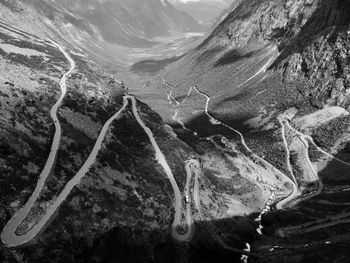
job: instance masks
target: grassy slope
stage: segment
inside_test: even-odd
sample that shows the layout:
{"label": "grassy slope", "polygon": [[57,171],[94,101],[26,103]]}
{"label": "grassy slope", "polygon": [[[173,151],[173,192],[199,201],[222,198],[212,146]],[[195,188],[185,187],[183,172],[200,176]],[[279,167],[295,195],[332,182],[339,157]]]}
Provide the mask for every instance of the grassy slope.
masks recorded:
{"label": "grassy slope", "polygon": [[[50,259],[53,263],[58,260],[56,255],[69,261],[81,251],[85,254],[100,237],[104,240],[110,239],[112,232],[119,231],[125,242],[119,246],[133,247],[136,243],[148,255],[148,250],[167,240],[172,216],[172,190],[162,170],[156,163],[153,157],[153,149],[144,133],[128,109],[120,121],[116,121],[111,131],[113,135],[100,154],[95,166],[86,177],[84,183],[72,193],[54,219],[37,241],[36,245],[18,250],[26,261],[33,262],[41,261],[54,251],[54,255]],[[0,49],[2,70],[11,70],[12,77],[18,74],[17,67],[22,70],[21,81],[28,83],[30,79],[34,82],[35,90],[27,90],[16,82],[2,83],[1,103],[4,110],[1,113],[1,191],[3,195],[0,208],[1,229],[16,209],[9,205],[17,200],[21,206],[27,199],[35,185],[50,148],[53,129],[49,115],[49,110],[57,98],[59,91],[57,83],[68,65],[64,57],[53,47],[40,45],[25,38],[20,41],[11,38],[9,34],[1,34],[1,39],[15,45],[45,52],[53,58],[48,61],[34,60],[28,57],[19,57],[15,54],[8,55]],[[97,66],[74,56],[77,67],[68,80],[68,91],[61,108],[66,114],[58,114],[62,125],[62,142],[59,152],[55,172],[48,180],[47,188],[40,198],[41,201],[49,200],[60,191],[86,158],[94,143],[91,133],[85,132],[79,124],[74,122],[74,118],[89,119],[92,129],[97,129],[120,108],[124,91],[113,77],[105,73]],[[146,124],[152,129],[181,187],[185,180],[183,163],[191,149],[170,135],[159,116],[146,105],[139,103],[139,111]],[[17,122],[43,138],[43,143],[37,143],[16,126]],[[1,248],[1,261],[9,260],[17,255],[16,251]],[[70,244],[74,244],[84,250],[73,251]],[[10,123],[5,121],[7,114],[12,115]],[[100,254],[95,251],[94,256],[105,257],[105,253]],[[101,240],[104,252],[108,245]],[[147,202],[141,202],[135,192]],[[144,244],[151,244],[146,249]]]}

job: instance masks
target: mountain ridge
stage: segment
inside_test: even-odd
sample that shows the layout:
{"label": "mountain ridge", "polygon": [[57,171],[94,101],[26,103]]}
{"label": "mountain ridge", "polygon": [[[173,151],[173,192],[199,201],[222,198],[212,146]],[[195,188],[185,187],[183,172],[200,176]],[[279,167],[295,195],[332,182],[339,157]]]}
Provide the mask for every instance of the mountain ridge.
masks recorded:
{"label": "mountain ridge", "polygon": [[[263,91],[264,82],[272,87],[289,85],[289,92],[293,92],[296,99],[302,104],[304,99],[297,93],[308,94],[312,105],[347,105],[349,98],[345,95],[346,89],[341,87],[348,85],[349,77],[342,73],[347,72],[347,37],[349,6],[346,2],[340,1],[329,3],[322,1],[287,1],[279,3],[268,1],[252,1],[248,3],[243,2],[238,5],[199,46],[169,67],[166,74],[169,82],[180,87],[179,92],[184,92],[189,87],[196,85],[204,85],[206,91],[210,92],[216,86],[228,85],[232,89],[222,88],[219,92],[227,94],[229,90],[237,96],[244,92],[242,88],[251,86],[259,91]],[[324,65],[321,71],[329,77],[328,83],[315,74],[311,74],[311,68],[319,65],[322,58],[322,52],[319,47],[326,49],[330,50],[333,46],[335,50],[343,50],[342,53],[328,51],[332,58],[330,62],[324,61],[320,64]],[[333,94],[338,94],[345,97],[340,104],[327,98],[331,79]],[[239,62],[248,70],[244,73],[249,81],[245,82],[238,79],[238,68]],[[212,74],[220,74],[222,81],[210,81],[206,83],[202,80],[208,78]],[[311,86],[317,82],[322,83],[318,94],[311,92]],[[257,105],[262,106],[268,96],[267,93]],[[250,78],[260,70],[266,70],[265,74],[261,72],[251,80]],[[316,60],[312,61],[311,52],[317,52]],[[232,76],[222,72],[233,70]],[[269,61],[268,68],[264,69],[264,65]],[[228,81],[241,87],[238,89]],[[343,75],[339,81],[338,74]],[[267,90],[273,91],[273,87]],[[331,61],[335,61],[334,65]]]}
{"label": "mountain ridge", "polygon": [[[29,12],[36,13],[37,25],[39,21],[43,26],[48,27],[47,33],[61,34],[61,37],[65,38],[67,34],[79,34],[84,40],[84,32],[90,38],[102,39],[109,43],[134,47],[150,46],[154,42],[153,38],[163,36],[168,36],[174,32],[197,32],[203,30],[202,26],[189,15],[176,9],[169,3],[165,5],[159,0],[149,0],[145,1],[135,0],[130,1],[122,0],[111,0],[99,2],[93,1],[55,1],[47,0],[43,1],[33,0],[21,2],[8,0],[3,0],[2,4],[10,10],[13,14],[17,13]],[[89,8],[81,8],[86,5]],[[130,10],[138,10],[136,13]],[[29,6],[32,10],[27,10]]]}
{"label": "mountain ridge", "polygon": [[[94,56],[85,53],[78,43],[84,35],[86,41],[99,34],[93,12],[106,14],[107,5],[97,8],[94,1],[89,2],[83,13],[78,12],[84,1],[76,1],[74,6],[67,0],[64,8],[51,1],[20,2],[0,0],[1,14],[8,18],[7,22],[0,21],[0,185],[3,196],[0,205],[0,226],[3,230],[2,240],[8,247],[0,245],[0,262],[148,262],[152,263],[213,262],[280,262],[287,260],[298,262],[348,262],[350,235],[346,232],[349,221],[350,114],[350,4],[343,0],[289,0],[277,1],[265,0],[235,1],[231,7],[230,12],[201,44],[181,57],[163,61],[166,69],[148,78],[153,80],[136,93],[121,80],[103,70],[96,57],[101,56],[105,48],[96,46]],[[53,165],[35,203],[22,222],[16,222],[16,215],[33,194],[41,169],[48,163]],[[45,211],[56,206],[59,193],[68,187],[72,191],[59,202],[54,214],[39,233],[34,231],[45,217]],[[45,162],[47,156],[53,156],[49,149],[59,124],[63,127],[55,162]],[[38,19],[29,15],[33,4],[46,13]],[[135,93],[149,97],[149,106],[137,99]],[[16,235],[25,238],[26,246],[16,242]],[[70,182],[77,176],[83,178],[71,188]],[[21,21],[29,21],[20,29],[13,26]],[[48,27],[44,18],[59,23]],[[158,68],[152,60],[146,60],[145,64]],[[122,13],[134,14],[141,10],[127,10]],[[52,113],[61,100],[55,119]],[[168,1],[156,2],[166,8]],[[73,31],[62,20],[74,25]],[[70,37],[62,36],[62,32],[71,32]],[[92,19],[85,29],[87,16]],[[62,44],[49,41],[48,36]],[[31,230],[38,235],[30,238]],[[166,124],[159,115],[166,116]]]}

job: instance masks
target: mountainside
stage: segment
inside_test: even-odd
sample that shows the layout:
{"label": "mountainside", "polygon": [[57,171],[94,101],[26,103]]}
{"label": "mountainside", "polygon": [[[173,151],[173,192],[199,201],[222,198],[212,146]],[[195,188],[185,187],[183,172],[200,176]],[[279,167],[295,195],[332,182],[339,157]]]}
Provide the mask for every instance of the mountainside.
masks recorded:
{"label": "mountainside", "polygon": [[[26,1],[0,0],[0,227],[1,231],[0,262],[9,263],[63,262],[67,263],[88,262],[192,263],[231,262],[332,262],[345,263],[349,262],[350,224],[349,192],[350,186],[350,2],[345,0],[266,0],[234,1],[225,17],[200,45],[185,55],[163,61],[147,60],[138,67],[156,67],[156,73],[162,64],[169,65],[161,72],[149,76],[149,83],[135,93],[120,79],[106,72],[97,62],[114,57],[110,50],[117,47],[126,52],[131,50],[118,46],[132,43],[136,46],[151,45],[157,35],[165,35],[174,30],[188,30],[188,16],[174,10],[167,0],[98,0]],[[138,100],[146,97],[148,105]],[[178,42],[170,46],[176,50]]]}
{"label": "mountainside", "polygon": [[191,16],[184,12],[179,11],[172,6],[168,1],[152,0],[122,0],[96,1],[92,0],[88,1],[79,0],[73,1],[68,0],[62,1],[56,0],[56,4],[61,5],[74,14],[78,15],[92,25],[99,31],[102,38],[111,43],[116,43],[128,46],[144,42],[155,37],[166,36],[176,32],[197,32],[203,29]]}
{"label": "mountainside", "polygon": [[[152,39],[156,37],[168,36],[173,33],[180,32],[195,32],[202,31],[203,27],[199,23],[186,13],[175,9],[168,1],[152,0],[119,0],[97,1],[70,0],[58,1],[42,0],[18,1],[4,0],[0,2],[5,10],[0,11],[6,14],[10,14],[7,19],[17,12],[18,16],[17,20],[23,19],[25,22],[30,17],[36,24],[40,23],[43,27],[48,27],[45,32],[58,35],[70,43],[72,36],[79,41],[92,41],[96,39],[112,44],[116,44],[124,46],[139,47],[152,45],[153,41]],[[10,9],[6,13],[6,9]]]}
{"label": "mountainside", "polygon": [[[349,103],[349,98],[347,90],[349,86],[349,3],[345,1],[330,1],[257,1],[241,2],[199,47],[169,67],[166,76],[168,81],[177,87],[176,92],[184,93],[192,86],[196,86],[213,97],[213,103],[210,108],[228,121],[238,120],[238,115],[247,119],[258,114],[262,106],[274,105],[271,109],[301,104],[310,105],[320,108],[324,105],[338,105],[348,109]],[[227,113],[227,108],[235,114]]]}
{"label": "mountainside", "polygon": [[[122,249],[140,248],[141,253],[134,256],[134,260],[142,262],[142,257],[148,258],[147,249],[155,250],[158,245],[167,243],[169,239],[168,229],[172,219],[172,191],[163,169],[157,162],[149,139],[135,117],[131,104],[131,97],[125,100],[126,89],[121,81],[103,71],[100,67],[78,54],[68,51],[74,67],[67,79],[66,92],[63,75],[71,67],[64,54],[58,49],[59,45],[14,28],[4,22],[0,22],[0,104],[0,156],[1,182],[0,225],[2,242],[8,245],[16,241],[12,238],[7,238],[11,233],[10,219],[22,211],[30,201],[29,197],[38,195],[28,213],[15,231],[20,238],[24,233],[37,234],[34,225],[40,225],[43,217],[51,209],[56,209],[47,224],[47,230],[41,231],[37,239],[33,239],[30,246],[17,249],[10,249],[0,245],[0,262],[59,262],[63,259],[68,262],[87,262],[94,256],[94,261],[109,260],[117,250],[121,258],[128,256]],[[136,109],[142,121],[153,131],[160,148],[162,149],[179,184],[183,184],[183,168],[182,163],[192,153],[191,149],[175,137],[170,127],[165,126],[160,117],[147,106],[135,100]],[[82,168],[87,165],[103,131],[106,121],[125,107],[107,128],[106,133],[101,142],[102,146],[90,168],[84,174]],[[61,204],[61,196],[79,175],[84,175]],[[54,148],[59,142],[52,170],[49,174],[45,174]],[[39,181],[45,179],[42,189],[38,191]],[[107,251],[108,246],[118,243],[111,251]],[[55,122],[55,104],[59,105]],[[74,256],[82,259],[75,261]],[[91,248],[97,250],[92,254]],[[142,244],[153,244],[148,247]],[[8,224],[8,230],[3,229]]]}
{"label": "mountainside", "polygon": [[[284,203],[275,205],[273,210],[262,215],[263,234],[249,245],[252,250],[264,255],[262,259],[250,262],[347,262],[349,255],[347,248],[350,238],[345,229],[350,225],[348,201],[350,154],[349,148],[350,128],[349,116],[350,104],[350,2],[341,0],[332,1],[320,0],[289,0],[281,1],[254,0],[240,1],[204,42],[192,51],[167,67],[163,76],[164,83],[160,88],[167,90],[171,87],[171,98],[178,102],[173,120],[187,129],[196,131],[200,134],[213,126],[222,124],[242,132],[247,145],[260,156],[285,172],[294,183],[294,192],[299,198],[295,199],[292,194]],[[203,100],[198,100],[197,91],[207,98],[203,114]],[[289,203],[290,209],[279,209]]]}
{"label": "mountainside", "polygon": [[[67,49],[54,41],[42,38],[0,21],[0,104],[0,180],[1,184],[0,219],[1,237],[0,262],[131,262],[212,262],[218,260],[225,262],[239,261],[246,242],[254,238],[259,223],[253,220],[266,206],[271,194],[266,189],[266,185],[272,185],[279,196],[276,202],[289,194],[291,185],[286,177],[279,175],[275,168],[266,166],[263,161],[251,155],[237,135],[226,132],[238,151],[234,154],[226,149],[220,137],[207,139],[191,135],[185,137],[177,136],[172,128],[164,123],[157,113],[128,93],[128,89],[121,80],[107,73],[83,53]],[[267,181],[257,180],[253,171],[269,174]],[[229,228],[231,235],[225,234]]]}

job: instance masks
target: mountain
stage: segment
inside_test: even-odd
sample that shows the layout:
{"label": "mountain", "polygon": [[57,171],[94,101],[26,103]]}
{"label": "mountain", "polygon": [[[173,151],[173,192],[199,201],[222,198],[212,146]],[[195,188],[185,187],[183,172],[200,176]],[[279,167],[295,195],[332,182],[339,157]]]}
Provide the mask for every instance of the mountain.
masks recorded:
{"label": "mountain", "polygon": [[131,1],[121,0],[97,1],[66,1],[36,0],[24,1],[2,0],[0,4],[0,14],[11,25],[17,26],[44,38],[56,39],[68,47],[87,53],[92,59],[110,72],[116,72],[127,71],[129,67],[143,56],[145,51],[160,57],[164,57],[168,54],[180,54],[185,47],[178,46],[172,47],[172,41],[176,39],[190,45],[202,32],[205,28],[186,13],[179,11],[166,1],[154,0],[148,0],[144,1],[136,0]]}
{"label": "mountain", "polygon": [[[164,122],[156,112],[129,93],[123,81],[107,72],[77,47],[60,37],[60,31],[51,32],[52,41],[47,38],[47,28],[35,16],[18,16],[33,10],[30,3],[19,8],[18,2],[2,1],[2,17],[9,21],[0,20],[0,147],[0,180],[1,184],[0,219],[1,237],[0,262],[127,262],[206,262],[239,260],[247,239],[252,239],[258,223],[244,215],[258,213],[265,208],[269,195],[264,189],[264,183],[257,181],[250,170],[270,173],[271,183],[283,197],[290,192],[289,185],[284,186],[285,177],[279,179],[261,161],[253,160],[242,150],[234,156],[227,154],[218,137],[211,141],[191,133],[184,137]],[[21,30],[8,22],[28,21]],[[237,148],[244,149],[237,136],[226,134],[237,142]],[[225,235],[220,229],[232,229],[233,236]],[[247,160],[235,169],[230,168],[241,159]],[[205,176],[201,173],[202,157]],[[221,247],[222,242],[233,248]],[[192,205],[197,207],[192,213]],[[222,167],[221,158],[225,161]]]}
{"label": "mountain", "polygon": [[180,0],[170,0],[168,1],[178,9],[184,11],[188,13],[203,24],[210,26],[221,13],[231,4],[233,0],[214,0],[188,1],[185,2]]}
{"label": "mountain", "polygon": [[[122,263],[133,259],[136,263],[151,259],[153,251],[164,257],[163,248],[173,246],[168,236],[173,214],[173,191],[163,166],[169,167],[168,175],[174,176],[181,188],[184,182],[184,161],[190,156],[196,155],[191,148],[177,138],[172,129],[163,122],[159,116],[146,105],[127,94],[127,90],[122,81],[104,71],[101,67],[87,59],[86,55],[63,48],[60,44],[44,39],[0,21],[0,104],[0,152],[1,186],[0,221],[1,235],[0,262],[35,262],[39,261],[58,262],[64,259],[68,262],[81,262],[73,257],[78,257],[87,263],[92,258],[96,261],[113,260],[117,253]],[[155,144],[165,157],[157,157],[154,151]],[[135,249],[141,251],[132,255],[123,250]],[[157,158],[165,158],[170,164],[160,163]],[[152,131],[157,140],[151,142]],[[48,231],[40,229],[49,226]]]}
{"label": "mountain", "polygon": [[[264,189],[264,183],[257,181],[249,171],[268,172],[273,185],[279,185],[276,189],[282,196],[289,192],[289,187],[283,185],[285,178],[277,179],[271,170],[258,160],[253,161],[244,150],[235,156],[225,153],[224,146],[220,146],[220,136],[212,141],[189,134],[185,137],[178,135],[148,106],[135,98],[121,80],[107,73],[86,55],[78,50],[70,50],[53,41],[15,27],[0,20],[0,104],[0,180],[1,184],[0,219],[1,236],[0,255],[1,262],[115,262],[199,262],[211,262],[218,260],[228,262],[239,260],[246,240],[254,236],[257,223],[245,214],[259,213],[265,206],[269,195]],[[223,235],[220,230],[229,228],[233,230],[234,236]],[[234,170],[230,167],[241,159],[247,160]],[[244,148],[236,137],[226,132],[232,140],[237,140],[237,148]],[[201,175],[202,157],[205,175]],[[222,243],[233,247],[228,250]],[[197,209],[190,213],[192,205]],[[225,165],[219,164],[222,157]]]}
{"label": "mountain", "polygon": [[[250,244],[252,251],[263,254],[263,259],[251,262],[347,262],[349,235],[343,232],[344,223],[350,219],[343,209],[347,206],[350,158],[349,144],[350,76],[350,2],[341,0],[332,1],[320,0],[300,0],[277,1],[252,0],[239,2],[199,46],[167,67],[164,74],[166,85],[162,84],[161,89],[172,87],[171,94],[179,103],[176,118],[187,129],[204,132],[214,125],[223,125],[241,131],[248,146],[261,157],[282,170],[294,181],[294,192],[302,198],[285,199],[288,205],[281,203],[262,216],[262,235]],[[341,222],[336,219],[343,216],[347,219]],[[198,97],[198,92],[203,95],[203,100]]]}
{"label": "mountain", "polygon": [[[106,72],[99,63],[99,57],[115,59],[110,50],[118,46],[123,52],[131,52],[111,42],[116,41],[113,30],[103,24],[118,27],[122,15],[143,17],[147,2],[121,2],[125,12],[116,18],[108,11],[113,9],[112,1],[26,1],[0,0],[0,192],[0,225],[1,231],[0,262],[154,262],[158,263],[201,262],[348,262],[350,236],[347,232],[349,221],[350,115],[349,111],[350,3],[343,0],[293,0],[275,1],[265,0],[235,1],[209,36],[197,47],[180,57],[160,61],[146,60],[139,68],[151,65],[156,73],[165,64],[164,70],[149,77],[150,81],[139,90],[127,85],[119,78]],[[151,35],[141,39],[132,37],[127,25],[120,33],[138,46],[149,45],[153,37],[153,28],[144,29]],[[168,2],[164,0],[151,7],[156,10],[167,8]],[[142,26],[136,28],[134,22],[128,22],[139,37]],[[147,105],[139,99],[147,97]],[[117,22],[109,22],[107,15]],[[178,42],[170,46],[176,49]]]}
{"label": "mountain", "polygon": [[[254,220],[261,211],[265,209],[271,194],[265,190],[268,184],[274,187],[279,196],[286,197],[292,189],[289,180],[256,156],[252,155],[239,136],[223,126],[212,127],[212,132],[217,136],[200,137],[193,132],[171,127],[164,122],[157,113],[130,93],[121,79],[107,73],[86,54],[72,43],[66,44],[68,40],[60,37],[60,31],[51,31],[52,40],[47,39],[48,30],[37,17],[17,16],[33,10],[31,4],[22,5],[23,9],[16,9],[18,2],[2,2],[8,9],[1,9],[8,21],[0,20],[0,100],[1,104],[0,119],[0,180],[1,184],[0,219],[1,237],[0,262],[115,262],[210,262],[217,261],[226,262],[239,261],[247,241],[254,238],[259,222]],[[225,140],[221,133],[228,137],[238,151],[234,154],[226,149]],[[23,30],[8,23],[21,19],[28,21]],[[269,175],[267,182],[257,180],[253,171]],[[226,235],[224,229],[233,234]]]}
{"label": "mountain", "polygon": [[[73,13],[78,15],[87,21],[99,31],[103,39],[109,42],[125,45],[134,45],[141,41],[145,41],[156,37],[169,35],[174,32],[197,32],[204,29],[193,18],[186,13],[176,10],[168,1],[152,0],[143,1],[141,0],[134,0],[130,1],[124,0],[96,1],[92,0],[88,1],[55,1],[57,3]],[[86,4],[88,8],[85,8]]]}
{"label": "mountain", "polygon": [[179,93],[185,93],[189,87],[196,86],[214,98],[212,109],[228,121],[237,122],[238,118],[245,116],[249,118],[257,114],[263,106],[274,105],[271,110],[290,105],[304,104],[319,107],[326,105],[333,105],[342,106],[347,109],[349,104],[349,98],[346,91],[348,86],[348,36],[347,32],[349,25],[348,16],[349,6],[346,1],[337,1],[333,3],[327,3],[323,1],[306,1],[302,4],[296,1],[290,1],[286,4],[263,1],[251,1],[247,3],[240,3],[218,26],[202,44],[169,67],[166,75],[168,82],[174,85]]}
{"label": "mountain", "polygon": [[31,20],[35,20],[48,28],[51,33],[55,33],[68,40],[73,36],[81,41],[85,40],[88,41],[97,40],[124,46],[139,47],[152,45],[154,38],[168,36],[177,32],[194,32],[203,31],[203,27],[199,23],[186,13],[178,10],[165,0],[117,0],[99,1],[91,0],[87,1],[79,0],[74,0],[54,1],[48,0],[12,1],[6,0],[1,3],[10,11],[2,10],[13,15],[13,11],[17,11],[19,18],[26,17],[30,12],[32,15]]}

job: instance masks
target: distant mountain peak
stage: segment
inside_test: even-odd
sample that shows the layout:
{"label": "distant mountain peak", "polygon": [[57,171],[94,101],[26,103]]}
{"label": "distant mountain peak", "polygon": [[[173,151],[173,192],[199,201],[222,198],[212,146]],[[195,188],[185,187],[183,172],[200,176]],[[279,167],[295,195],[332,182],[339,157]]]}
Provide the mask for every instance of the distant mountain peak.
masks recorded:
{"label": "distant mountain peak", "polygon": [[180,0],[168,0],[170,3],[180,10],[185,11],[199,21],[205,24],[210,25],[216,20],[225,9],[229,7],[229,5],[235,0],[186,0],[188,1]]}
{"label": "distant mountain peak", "polygon": [[[204,32],[204,27],[188,14],[175,8],[166,0],[97,0],[31,0],[27,2],[21,1],[11,3],[18,7],[31,5],[40,14],[31,14],[36,20],[40,20],[49,27],[51,31],[61,32],[61,36],[82,34],[78,39],[85,39],[87,35],[93,39],[99,39],[110,43],[124,46],[139,47],[143,47],[152,45],[154,37],[160,37],[169,36],[174,33],[193,32]],[[2,4],[9,6],[6,1]],[[16,13],[16,9],[12,10]],[[18,16],[23,15],[18,13]]]}

